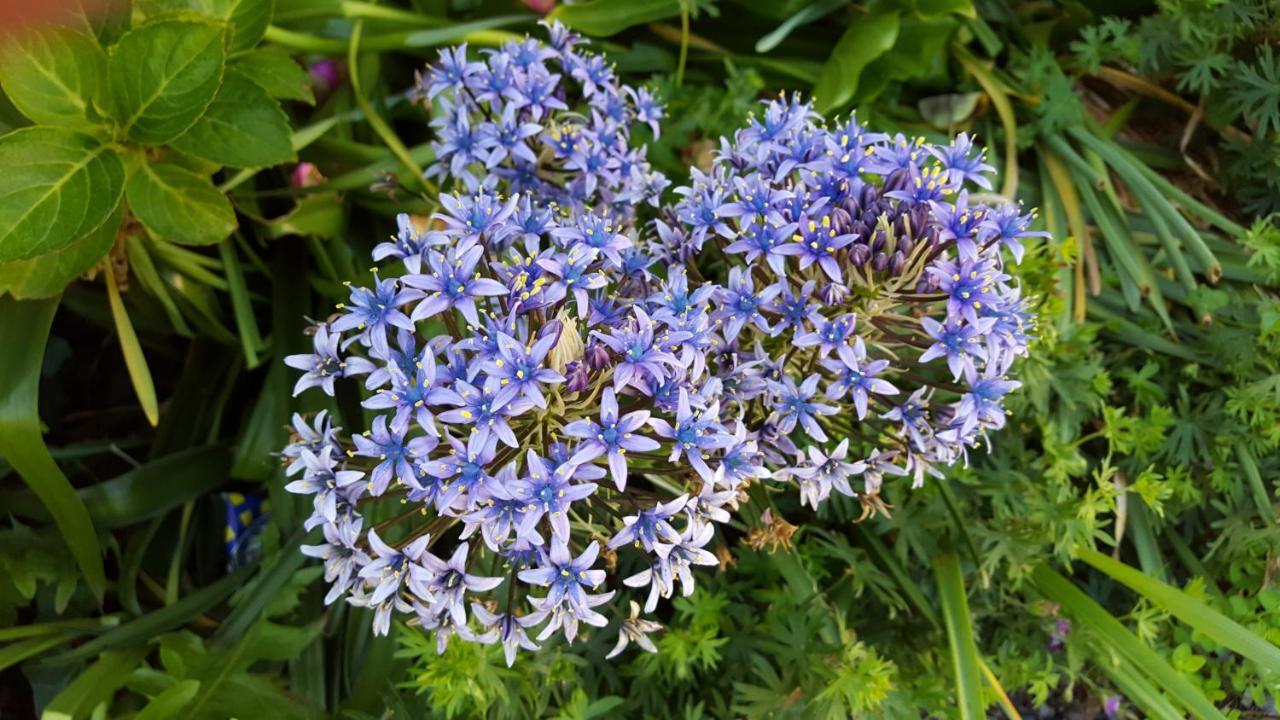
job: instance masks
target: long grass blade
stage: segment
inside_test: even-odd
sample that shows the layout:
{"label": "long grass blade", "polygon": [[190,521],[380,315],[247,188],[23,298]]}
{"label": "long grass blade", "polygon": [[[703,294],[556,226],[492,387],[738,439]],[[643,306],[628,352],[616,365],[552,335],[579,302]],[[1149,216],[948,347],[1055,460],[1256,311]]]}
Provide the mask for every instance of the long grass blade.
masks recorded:
{"label": "long grass blade", "polygon": [[956,46],[955,51],[956,57],[962,65],[977,81],[990,98],[1006,134],[1004,156],[1005,165],[1001,194],[1012,200],[1016,196],[1018,185],[1017,128],[1016,118],[1011,101],[998,80],[983,64],[961,47]]}
{"label": "long grass blade", "polygon": [[150,425],[156,426],[159,419],[158,403],[151,374],[137,336],[122,300],[113,272],[109,268],[104,274],[110,307],[128,372],[143,411]]}
{"label": "long grass blade", "polygon": [[1079,555],[1080,559],[1133,590],[1211,639],[1272,672],[1280,673],[1280,649],[1256,634],[1215,610],[1205,603],[1174,587],[1148,577],[1138,570],[1093,550],[1082,550]]}
{"label": "long grass blade", "polygon": [[1096,633],[1100,642],[1126,659],[1145,674],[1159,687],[1197,717],[1215,720],[1225,720],[1225,716],[1206,698],[1202,691],[1176,670],[1168,661],[1145,644],[1118,620],[1069,580],[1045,564],[1034,569],[1031,577],[1033,584],[1045,597],[1059,604],[1072,619]]}
{"label": "long grass blade", "polygon": [[981,679],[982,675],[973,634],[972,621],[967,603],[959,559],[954,553],[948,552],[936,557],[933,562],[935,576],[938,586],[943,617],[949,641],[951,659],[956,681],[956,695],[961,720],[974,720],[985,717],[985,709],[981,694]]}

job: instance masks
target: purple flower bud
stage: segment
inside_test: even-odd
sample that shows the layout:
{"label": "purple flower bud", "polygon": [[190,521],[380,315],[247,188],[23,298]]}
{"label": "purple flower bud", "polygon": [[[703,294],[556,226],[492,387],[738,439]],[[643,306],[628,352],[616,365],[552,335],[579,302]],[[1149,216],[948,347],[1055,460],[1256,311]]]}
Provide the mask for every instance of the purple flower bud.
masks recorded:
{"label": "purple flower bud", "polygon": [[870,258],[871,253],[870,249],[867,245],[859,243],[851,247],[849,256],[852,264],[858,267],[865,265]]}
{"label": "purple flower bud", "polygon": [[877,271],[884,271],[888,265],[889,258],[887,254],[883,252],[877,252],[871,262],[872,268]]}
{"label": "purple flower bud", "polygon": [[570,392],[584,392],[590,385],[591,374],[586,364],[581,361],[576,360],[568,363],[565,370],[565,375],[567,379],[566,389]]}
{"label": "purple flower bud", "polygon": [[823,303],[827,305],[840,305],[848,295],[848,290],[845,285],[838,283],[829,283],[820,291],[820,297]]}
{"label": "purple flower bud", "polygon": [[326,58],[313,63],[308,69],[308,73],[315,95],[319,98],[324,97],[336,89],[341,82],[344,72],[339,60]]}
{"label": "purple flower bud", "polygon": [[893,254],[890,260],[890,273],[893,275],[899,275],[905,267],[906,257],[902,250],[899,250]]}
{"label": "purple flower bud", "polygon": [[607,368],[612,365],[612,359],[606,346],[597,341],[589,344],[586,349],[585,354],[585,358],[586,364],[589,369],[599,371]]}
{"label": "purple flower bud", "polygon": [[1121,707],[1121,697],[1113,695],[1104,696],[1103,704],[1105,716],[1110,720],[1117,717]]}

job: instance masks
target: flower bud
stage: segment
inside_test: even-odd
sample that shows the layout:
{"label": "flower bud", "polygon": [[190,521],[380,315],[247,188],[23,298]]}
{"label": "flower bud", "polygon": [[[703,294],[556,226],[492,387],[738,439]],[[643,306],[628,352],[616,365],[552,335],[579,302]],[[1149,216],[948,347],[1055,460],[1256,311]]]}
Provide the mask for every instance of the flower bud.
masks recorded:
{"label": "flower bud", "polygon": [[567,379],[566,388],[569,392],[583,392],[589,387],[591,378],[589,370],[584,362],[580,360],[575,360],[568,363],[563,373]]}
{"label": "flower bud", "polygon": [[607,368],[612,365],[612,359],[608,350],[602,343],[597,342],[593,342],[585,349],[585,360],[588,367],[592,370],[600,371]]}
{"label": "flower bud", "polygon": [[546,324],[539,332],[540,339],[554,334],[557,338],[547,356],[548,367],[557,372],[563,374],[568,364],[572,361],[581,358],[583,354],[583,343],[576,323],[566,309],[561,309],[556,318]]}

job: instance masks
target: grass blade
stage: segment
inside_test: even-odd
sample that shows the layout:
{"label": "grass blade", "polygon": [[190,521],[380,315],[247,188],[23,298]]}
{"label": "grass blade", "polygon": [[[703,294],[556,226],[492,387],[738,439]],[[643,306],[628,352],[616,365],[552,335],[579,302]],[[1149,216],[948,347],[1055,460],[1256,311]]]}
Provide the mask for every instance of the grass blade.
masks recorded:
{"label": "grass blade", "polygon": [[243,271],[231,239],[222,240],[219,245],[233,310],[247,366],[250,370],[257,367],[260,361],[258,353],[262,346],[261,335],[257,324]]}
{"label": "grass blade", "polygon": [[1206,698],[1202,691],[1181,674],[1161,656],[1141,641],[1118,620],[1069,580],[1046,565],[1041,565],[1033,571],[1031,578],[1034,585],[1045,597],[1057,603],[1079,624],[1090,629],[1106,647],[1113,650],[1145,673],[1153,682],[1197,717],[1224,720],[1225,716]]}
{"label": "grass blade", "polygon": [[936,557],[933,562],[943,617],[949,641],[951,660],[956,679],[956,696],[961,720],[972,720],[985,717],[985,708],[981,696],[981,680],[982,674],[973,635],[972,620],[969,612],[958,555],[948,552]]}
{"label": "grass blade", "polygon": [[1142,572],[1093,550],[1082,550],[1079,555],[1080,559],[1146,598],[1214,641],[1249,659],[1261,667],[1280,674],[1280,649],[1199,600],[1174,587],[1145,576]]}
{"label": "grass blade", "polygon": [[1110,678],[1127,699],[1143,710],[1149,718],[1176,718],[1182,715],[1173,704],[1129,663],[1123,660],[1116,663],[1103,658],[1097,658],[1096,663]]}
{"label": "grass blade", "polygon": [[108,269],[104,274],[111,313],[114,320],[122,351],[131,381],[148,422],[153,427],[157,425],[159,417],[158,404],[153,382],[141,346],[123,303],[112,271]]}
{"label": "grass blade", "polygon": [[1005,165],[1001,194],[1012,200],[1016,196],[1018,184],[1017,134],[1017,122],[1011,101],[997,79],[983,64],[961,47],[957,45],[955,49],[955,55],[966,71],[972,75],[990,98],[1006,134],[1004,157]]}
{"label": "grass blade", "polygon": [[23,479],[47,509],[72,553],[91,591],[100,602],[106,586],[101,547],[87,508],[51,456],[42,436],[38,412],[38,388],[46,343],[59,300],[19,301],[0,296],[0,347],[6,348],[0,357],[0,427],[0,453]]}

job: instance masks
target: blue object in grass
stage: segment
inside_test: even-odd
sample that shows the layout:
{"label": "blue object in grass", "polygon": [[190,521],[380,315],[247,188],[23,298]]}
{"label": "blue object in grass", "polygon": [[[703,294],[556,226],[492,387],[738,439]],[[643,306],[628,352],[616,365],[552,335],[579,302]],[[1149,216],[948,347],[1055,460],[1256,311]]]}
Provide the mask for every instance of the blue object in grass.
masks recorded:
{"label": "blue object in grass", "polygon": [[233,570],[253,562],[261,552],[260,536],[269,518],[269,504],[264,494],[248,494],[237,492],[226,492],[221,494],[224,504],[225,518],[224,539],[227,557],[228,571]]}

